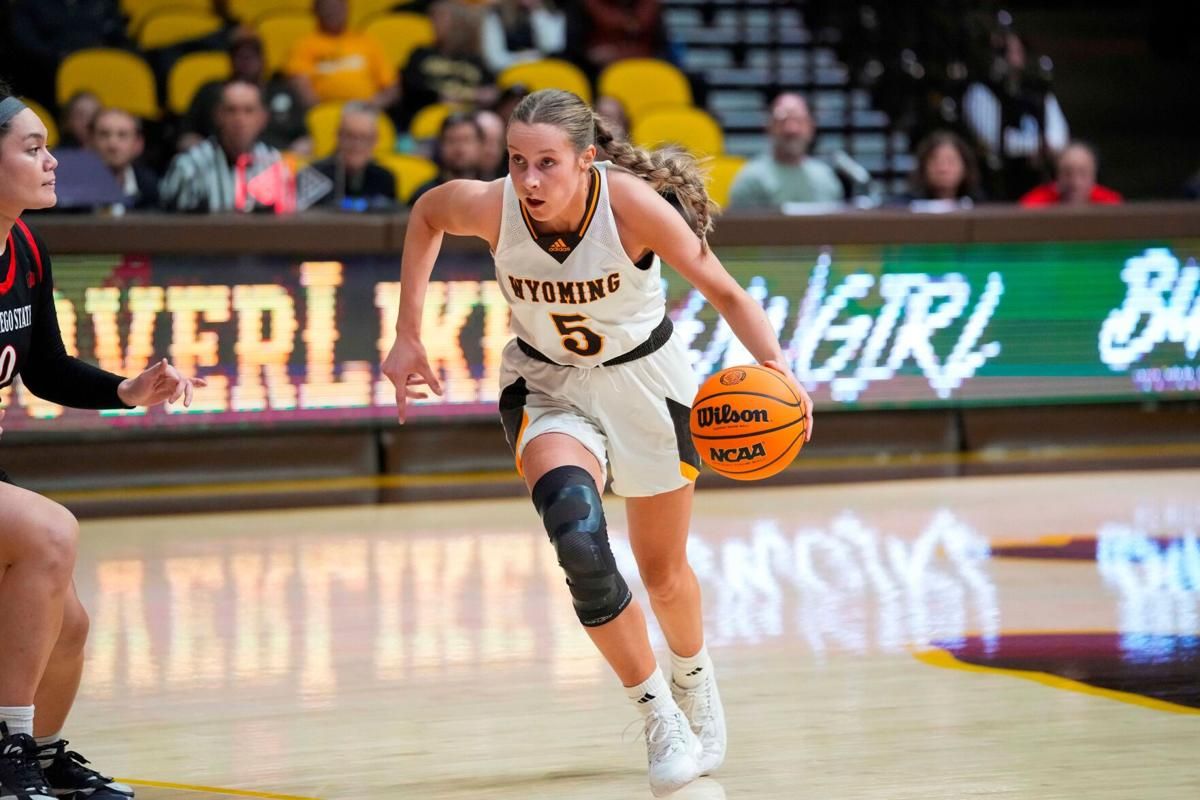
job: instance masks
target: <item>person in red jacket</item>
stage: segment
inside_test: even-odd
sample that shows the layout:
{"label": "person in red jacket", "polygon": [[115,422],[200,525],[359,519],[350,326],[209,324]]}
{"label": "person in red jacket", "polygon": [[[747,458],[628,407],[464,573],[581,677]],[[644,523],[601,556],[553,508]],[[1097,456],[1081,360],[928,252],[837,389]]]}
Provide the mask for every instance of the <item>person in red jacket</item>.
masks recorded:
{"label": "person in red jacket", "polygon": [[1036,187],[1020,198],[1019,202],[1022,207],[1040,207],[1057,205],[1118,204],[1123,202],[1123,197],[1117,192],[1096,183],[1097,167],[1098,162],[1095,150],[1087,144],[1076,141],[1067,146],[1056,162],[1056,181]]}

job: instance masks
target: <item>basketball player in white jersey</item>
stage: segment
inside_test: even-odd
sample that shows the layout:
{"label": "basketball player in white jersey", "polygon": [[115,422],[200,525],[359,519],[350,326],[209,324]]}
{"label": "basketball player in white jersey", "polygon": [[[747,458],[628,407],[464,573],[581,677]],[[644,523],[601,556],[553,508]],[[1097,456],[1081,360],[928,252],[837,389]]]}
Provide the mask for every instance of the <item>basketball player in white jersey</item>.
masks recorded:
{"label": "basketball player in white jersey", "polygon": [[[613,138],[605,125],[577,95],[548,89],[528,95],[513,112],[507,135],[510,176],[493,182],[452,181],[425,194],[410,214],[402,260],[402,289],[396,341],[382,368],[396,386],[400,422],[404,422],[407,401],[442,389],[420,341],[424,297],[443,234],[468,235],[487,240],[495,259],[498,281],[512,309],[513,340],[504,350],[500,410],[508,440],[563,568],[578,617],[644,717],[651,788],[656,797],[668,794],[720,766],[726,751],[725,721],[712,664],[704,645],[699,586],[685,553],[698,456],[688,433],[688,411],[697,388],[684,345],[672,333],[660,277],[660,256],[705,294],[757,360],[784,373],[811,409],[807,395],[786,369],[778,340],[761,307],[736,283],[706,246],[712,207],[694,159],[677,151],[641,151]],[[653,608],[671,650],[671,680],[658,671],[643,612],[615,567],[600,502],[608,466],[614,493],[626,498],[630,542]],[[658,192],[672,191],[693,219],[692,227]],[[597,145],[604,148],[614,162],[594,163]]]}

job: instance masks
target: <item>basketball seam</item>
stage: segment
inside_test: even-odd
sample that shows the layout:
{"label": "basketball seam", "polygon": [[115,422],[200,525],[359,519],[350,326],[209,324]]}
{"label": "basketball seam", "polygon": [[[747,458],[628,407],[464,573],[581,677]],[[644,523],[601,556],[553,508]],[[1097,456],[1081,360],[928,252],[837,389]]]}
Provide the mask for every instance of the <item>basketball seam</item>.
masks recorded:
{"label": "basketball seam", "polygon": [[804,403],[800,402],[792,403],[772,395],[761,392],[737,391],[728,391],[708,395],[696,399],[693,403],[693,409],[701,403],[714,398],[732,395],[750,396],[766,398],[772,400],[788,407],[803,408]]}
{"label": "basketball seam", "polygon": [[752,469],[739,471],[723,470],[716,467],[709,463],[710,467],[719,474],[729,477],[736,475],[749,475],[766,468],[772,465],[784,457],[801,438],[805,435],[806,431],[801,431],[799,435],[777,456],[769,462],[756,466]]}
{"label": "basketball seam", "polygon": [[779,371],[760,365],[746,365],[753,368],[761,370],[765,372],[782,383],[787,389],[789,393],[796,401],[797,405],[804,405],[801,399],[796,393],[793,388],[783,375]]}
{"label": "basketball seam", "polygon": [[777,427],[765,430],[758,430],[726,435],[709,435],[696,433],[692,433],[693,438],[710,440],[718,440],[742,438],[764,435],[784,430],[797,424],[806,422],[805,418],[802,416],[797,419]]}

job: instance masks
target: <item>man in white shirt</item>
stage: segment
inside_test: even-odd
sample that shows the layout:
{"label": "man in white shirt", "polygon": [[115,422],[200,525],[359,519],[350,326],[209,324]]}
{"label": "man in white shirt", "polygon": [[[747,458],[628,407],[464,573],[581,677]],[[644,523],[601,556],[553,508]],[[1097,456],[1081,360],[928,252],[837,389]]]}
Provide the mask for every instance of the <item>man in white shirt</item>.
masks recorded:
{"label": "man in white shirt", "polygon": [[963,97],[962,108],[964,121],[982,148],[985,166],[993,178],[988,194],[996,199],[1015,199],[1051,176],[1053,162],[1071,140],[1066,118],[1054,94],[1036,81],[1028,80],[1026,49],[1019,35],[1012,31],[1003,33],[1003,48],[993,65],[990,80],[970,83]]}
{"label": "man in white shirt", "polygon": [[161,203],[167,210],[209,213],[231,211],[243,212],[274,211],[279,214],[289,209],[290,175],[279,151],[260,140],[268,120],[261,87],[241,79],[233,79],[224,86],[216,114],[216,134],[175,157],[160,185]]}
{"label": "man in white shirt", "polygon": [[804,97],[794,93],[783,93],[771,105],[768,130],[772,143],[771,151],[747,162],[734,179],[730,191],[729,208],[736,209],[780,210],[785,203],[839,203],[845,200],[844,189],[833,168],[808,153],[816,132],[815,124]]}

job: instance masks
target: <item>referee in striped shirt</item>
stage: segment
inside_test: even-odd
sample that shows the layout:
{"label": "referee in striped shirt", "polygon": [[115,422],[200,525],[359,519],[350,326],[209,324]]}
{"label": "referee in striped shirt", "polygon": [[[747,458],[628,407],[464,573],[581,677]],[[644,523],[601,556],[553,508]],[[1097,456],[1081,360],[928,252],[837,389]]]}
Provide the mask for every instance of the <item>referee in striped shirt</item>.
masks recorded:
{"label": "referee in striped shirt", "polygon": [[269,211],[272,207],[263,205],[247,187],[248,181],[282,161],[280,152],[260,140],[268,120],[260,87],[246,80],[234,79],[224,85],[215,114],[216,134],[175,157],[160,185],[160,198],[164,209],[184,212]]}

